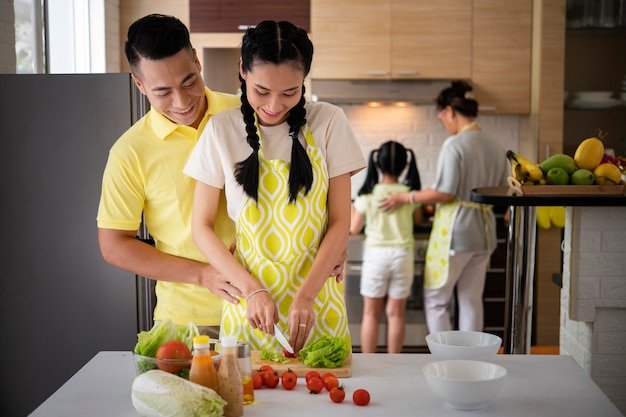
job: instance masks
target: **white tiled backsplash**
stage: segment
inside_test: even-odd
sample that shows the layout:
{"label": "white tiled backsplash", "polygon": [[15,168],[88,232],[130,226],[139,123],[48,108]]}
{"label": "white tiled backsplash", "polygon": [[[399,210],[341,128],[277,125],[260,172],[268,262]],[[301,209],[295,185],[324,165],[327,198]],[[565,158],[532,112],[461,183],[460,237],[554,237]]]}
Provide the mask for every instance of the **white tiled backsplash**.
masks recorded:
{"label": "white tiled backsplash", "polygon": [[[437,160],[442,143],[450,135],[438,120],[435,106],[417,106],[397,107],[391,106],[371,107],[363,105],[341,105],[354,131],[366,159],[368,158],[371,151],[377,148],[385,141],[394,140],[413,150],[415,154],[422,184],[422,188],[429,188],[435,180]],[[519,150],[520,122],[520,116],[486,115],[479,115],[478,120],[486,132],[500,140],[505,149]],[[352,177],[352,197],[355,197],[365,178],[365,170]]]}

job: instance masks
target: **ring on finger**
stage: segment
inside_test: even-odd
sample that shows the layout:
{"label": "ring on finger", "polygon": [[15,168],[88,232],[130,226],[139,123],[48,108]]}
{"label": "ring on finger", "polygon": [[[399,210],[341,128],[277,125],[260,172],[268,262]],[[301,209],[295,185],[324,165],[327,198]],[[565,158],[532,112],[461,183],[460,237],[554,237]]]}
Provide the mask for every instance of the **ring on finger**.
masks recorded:
{"label": "ring on finger", "polygon": [[306,328],[307,327],[306,323],[300,323],[299,326],[303,328]]}

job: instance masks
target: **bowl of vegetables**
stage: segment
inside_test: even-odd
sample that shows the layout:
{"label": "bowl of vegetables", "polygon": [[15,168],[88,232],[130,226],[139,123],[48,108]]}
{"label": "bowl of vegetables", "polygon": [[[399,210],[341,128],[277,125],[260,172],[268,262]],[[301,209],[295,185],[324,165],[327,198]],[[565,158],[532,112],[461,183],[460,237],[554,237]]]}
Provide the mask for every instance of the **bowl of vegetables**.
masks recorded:
{"label": "bowl of vegetables", "polygon": [[429,363],[423,366],[422,370],[427,383],[431,390],[444,401],[445,405],[452,409],[463,410],[477,410],[482,408],[499,393],[507,372],[504,367],[488,362],[469,360],[446,360]]}
{"label": "bowl of vegetables", "polygon": [[499,349],[502,343],[502,339],[495,335],[489,333],[472,331],[455,331],[445,331],[436,333],[432,333],[426,336],[426,342],[431,353],[438,360],[461,359],[484,361],[489,361],[493,360]]}
{"label": "bowl of vegetables", "polygon": [[[133,352],[135,369],[138,376],[150,370],[157,369],[188,379],[192,360],[193,337],[199,334],[197,327],[192,321],[186,326],[175,325],[171,320],[164,320],[154,325],[152,329],[141,332],[137,335],[138,341]],[[218,369],[221,358],[221,354],[215,349],[219,342],[212,338],[211,345],[214,366]]]}
{"label": "bowl of vegetables", "polygon": [[[153,369],[159,369],[179,376],[188,379],[192,360],[191,353],[188,357],[178,358],[148,357],[134,353],[135,370],[138,375]],[[217,372],[221,359],[221,355],[218,351],[211,350],[213,362]]]}

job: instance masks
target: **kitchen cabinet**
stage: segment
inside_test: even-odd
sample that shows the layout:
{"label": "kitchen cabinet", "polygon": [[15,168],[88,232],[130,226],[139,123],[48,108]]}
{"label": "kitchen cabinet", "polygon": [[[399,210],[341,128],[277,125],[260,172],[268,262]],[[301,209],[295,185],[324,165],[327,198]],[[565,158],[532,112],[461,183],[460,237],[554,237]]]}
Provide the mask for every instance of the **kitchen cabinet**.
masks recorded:
{"label": "kitchen cabinet", "polygon": [[263,1],[253,0],[190,0],[189,4],[190,12],[190,31],[199,33],[232,32],[238,32],[258,23],[264,20],[288,20],[308,31],[310,30],[310,0],[267,0]]}
{"label": "kitchen cabinet", "polygon": [[567,29],[565,41],[565,89],[568,93],[569,98],[565,105],[563,128],[563,152],[573,155],[579,143],[586,138],[597,135],[600,129],[607,134],[603,141],[606,148],[612,148],[616,155],[626,155],[626,105],[588,106],[578,106],[574,100],[577,91],[611,91],[618,99],[622,86],[621,82],[626,79],[626,28],[613,28],[609,29],[592,28],[588,29]]}
{"label": "kitchen cabinet", "polygon": [[341,2],[330,0],[311,0],[311,35],[316,48],[311,78],[324,79],[469,79],[471,69],[471,3],[464,0],[442,0],[435,2],[420,0],[391,0],[375,2],[364,2],[357,0],[345,0]]}
{"label": "kitchen cabinet", "polygon": [[499,0],[473,0],[472,34],[472,59],[471,78],[475,96],[480,105],[480,112],[494,112],[500,114],[527,114],[530,110],[532,38],[532,0],[503,1]]}

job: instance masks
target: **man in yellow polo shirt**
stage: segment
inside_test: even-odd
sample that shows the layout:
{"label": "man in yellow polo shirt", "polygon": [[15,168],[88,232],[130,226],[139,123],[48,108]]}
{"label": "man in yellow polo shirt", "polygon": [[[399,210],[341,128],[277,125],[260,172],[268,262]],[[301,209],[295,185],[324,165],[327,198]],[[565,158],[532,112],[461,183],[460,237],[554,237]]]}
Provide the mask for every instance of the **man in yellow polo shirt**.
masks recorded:
{"label": "man in yellow polo shirt", "polygon": [[[129,29],[125,49],[135,84],[151,103],[150,112],[122,135],[111,149],[103,177],[101,200],[97,218],[99,243],[103,257],[108,263],[136,274],[157,280],[156,290],[157,304],[154,313],[154,320],[172,319],[176,324],[186,324],[190,321],[205,328],[210,337],[218,336],[223,300],[238,302],[233,295],[242,296],[238,289],[233,287],[208,264],[192,240],[190,225],[195,182],[183,173],[183,168],[209,118],[220,111],[241,105],[238,96],[210,91],[205,87],[201,74],[201,65],[191,44],[188,30],[182,22],[174,17],[159,15],[149,15],[133,23]],[[227,247],[234,243],[234,227],[222,203],[218,217],[218,233]],[[142,219],[144,212],[147,229],[155,241],[155,248],[135,239]]]}

